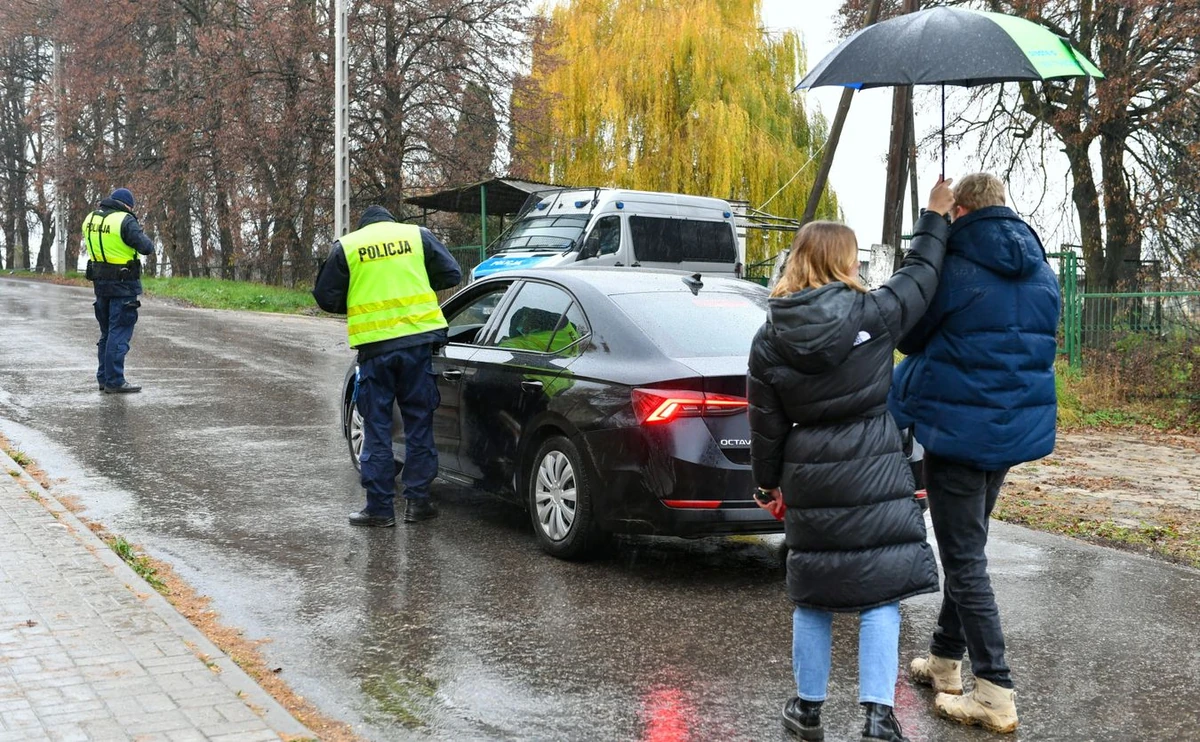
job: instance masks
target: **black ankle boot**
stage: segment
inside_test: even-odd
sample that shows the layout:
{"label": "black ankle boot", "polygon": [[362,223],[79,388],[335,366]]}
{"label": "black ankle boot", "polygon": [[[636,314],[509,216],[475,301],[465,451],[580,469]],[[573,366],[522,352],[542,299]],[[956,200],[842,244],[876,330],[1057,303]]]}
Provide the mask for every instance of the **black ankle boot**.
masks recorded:
{"label": "black ankle boot", "polygon": [[862,742],[910,742],[903,734],[901,728],[891,706],[869,702],[861,704],[865,710],[866,720],[862,736]]}
{"label": "black ankle boot", "polygon": [[825,739],[820,719],[820,713],[823,701],[807,701],[794,697],[785,704],[782,713],[782,719],[784,727],[807,742],[820,742]]}

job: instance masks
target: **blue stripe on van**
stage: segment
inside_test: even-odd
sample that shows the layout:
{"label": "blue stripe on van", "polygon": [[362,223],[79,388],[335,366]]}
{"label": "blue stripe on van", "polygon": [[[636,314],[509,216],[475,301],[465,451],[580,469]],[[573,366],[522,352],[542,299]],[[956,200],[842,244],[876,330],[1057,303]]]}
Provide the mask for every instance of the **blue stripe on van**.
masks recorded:
{"label": "blue stripe on van", "polygon": [[479,279],[495,273],[510,270],[529,268],[554,256],[545,254],[533,255],[500,255],[493,256],[476,266],[472,272],[473,279]]}

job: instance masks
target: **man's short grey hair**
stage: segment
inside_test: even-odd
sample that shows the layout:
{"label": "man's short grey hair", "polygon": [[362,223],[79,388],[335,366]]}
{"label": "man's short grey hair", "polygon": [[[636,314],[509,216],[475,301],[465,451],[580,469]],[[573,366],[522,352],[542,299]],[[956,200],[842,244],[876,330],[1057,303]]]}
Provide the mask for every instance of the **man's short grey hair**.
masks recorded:
{"label": "man's short grey hair", "polygon": [[1006,205],[1004,184],[1000,179],[990,173],[975,173],[966,176],[953,186],[953,191],[956,205],[969,212],[992,206],[1002,206]]}

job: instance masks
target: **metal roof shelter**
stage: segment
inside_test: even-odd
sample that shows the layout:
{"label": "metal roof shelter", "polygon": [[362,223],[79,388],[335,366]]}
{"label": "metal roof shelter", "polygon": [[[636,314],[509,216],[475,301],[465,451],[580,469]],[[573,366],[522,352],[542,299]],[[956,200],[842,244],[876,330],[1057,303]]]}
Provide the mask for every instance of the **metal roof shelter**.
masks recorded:
{"label": "metal roof shelter", "polygon": [[404,201],[430,211],[445,211],[459,213],[475,213],[500,216],[517,214],[530,193],[564,187],[546,183],[501,177],[408,198]]}
{"label": "metal roof shelter", "polygon": [[567,187],[552,184],[505,177],[501,177],[407,198],[403,202],[421,207],[425,211],[443,211],[457,213],[478,213],[481,217],[480,261],[488,244],[486,215],[500,216],[502,225],[504,216],[517,214],[531,193]]}

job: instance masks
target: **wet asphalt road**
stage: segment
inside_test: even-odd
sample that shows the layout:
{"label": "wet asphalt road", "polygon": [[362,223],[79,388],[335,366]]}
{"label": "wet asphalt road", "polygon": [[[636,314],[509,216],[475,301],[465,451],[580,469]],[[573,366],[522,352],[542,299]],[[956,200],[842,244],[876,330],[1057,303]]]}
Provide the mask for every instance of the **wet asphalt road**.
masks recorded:
{"label": "wet asphalt road", "polygon": [[[622,539],[606,556],[584,565],[559,562],[539,553],[523,511],[449,484],[434,485],[443,516],[432,523],[381,531],[350,529],[344,518],[362,499],[340,430],[336,394],[351,355],[339,321],[181,308],[145,299],[126,368],[130,381],[146,385],[142,395],[100,395],[94,383],[96,329],[89,290],[0,278],[0,431],[48,470],[58,495],[75,495],[86,514],[174,565],[231,625],[243,627],[250,638],[270,638],[262,651],[296,691],[371,739],[690,740],[781,740],[777,709],[794,692],[790,673],[790,619],[776,539]],[[1022,727],[1010,740],[1200,740],[1200,572],[994,523],[991,562],[1019,692]],[[853,618],[838,618],[826,727],[830,742],[858,739]],[[930,694],[900,680],[896,713],[913,742],[1000,739],[933,719]],[[939,603],[936,595],[905,602],[901,664],[924,648]]]}

